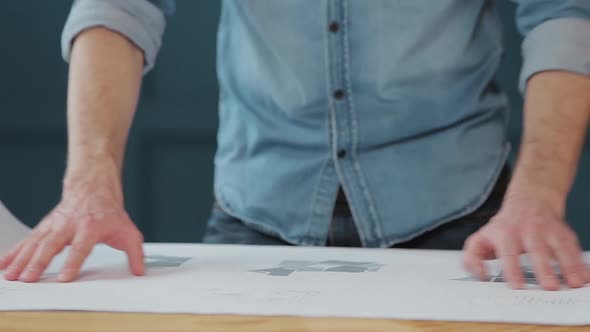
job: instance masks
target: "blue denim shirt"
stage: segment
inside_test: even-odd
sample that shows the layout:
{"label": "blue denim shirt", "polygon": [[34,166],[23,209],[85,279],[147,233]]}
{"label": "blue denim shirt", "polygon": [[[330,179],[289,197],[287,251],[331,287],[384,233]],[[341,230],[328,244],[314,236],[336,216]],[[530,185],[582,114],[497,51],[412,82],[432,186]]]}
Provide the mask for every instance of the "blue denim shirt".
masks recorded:
{"label": "blue denim shirt", "polygon": [[[363,245],[370,247],[385,247],[407,240],[439,225],[472,212],[486,200],[507,157],[509,146],[507,139],[508,101],[493,80],[503,53],[500,22],[492,1],[480,0],[224,0],[218,34],[219,117],[218,150],[215,159],[215,196],[226,211],[254,228],[299,245],[321,245],[325,242],[338,189],[342,184]],[[516,23],[525,37],[523,45],[524,64],[520,76],[520,90],[525,91],[527,79],[539,71],[558,69],[590,75],[590,0],[520,0]],[[145,52],[145,73],[155,65],[166,21],[174,11],[173,0],[76,0],[65,26],[62,38],[63,57],[68,60],[72,40],[81,30],[96,26],[103,26],[125,35]]]}

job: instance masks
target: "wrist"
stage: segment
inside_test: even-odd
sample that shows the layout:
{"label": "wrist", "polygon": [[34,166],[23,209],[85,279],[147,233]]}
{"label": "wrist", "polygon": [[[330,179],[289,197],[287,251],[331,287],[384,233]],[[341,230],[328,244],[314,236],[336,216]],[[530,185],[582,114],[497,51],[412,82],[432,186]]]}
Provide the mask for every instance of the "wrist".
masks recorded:
{"label": "wrist", "polygon": [[567,198],[572,184],[575,173],[575,167],[568,167],[559,161],[562,160],[554,155],[548,154],[547,148],[541,147],[536,144],[524,142],[523,146],[510,183],[508,187],[505,200],[507,205],[512,205],[512,201],[520,205],[524,203],[528,206],[537,206],[541,209],[549,209],[561,215],[565,215]]}
{"label": "wrist", "polygon": [[67,165],[65,173],[65,178],[68,183],[70,179],[77,178],[91,171],[102,172],[111,172],[120,173],[122,168],[122,158],[120,158],[113,152],[106,150],[99,150],[88,148],[77,148],[71,147],[68,152]]}
{"label": "wrist", "polygon": [[114,193],[118,196],[121,196],[122,188],[122,179],[121,170],[118,164],[113,158],[106,156],[89,157],[76,159],[69,159],[68,164],[63,181],[63,192],[65,196],[73,192],[77,194],[84,193],[90,194],[98,189],[106,189]]}
{"label": "wrist", "polygon": [[535,181],[529,178],[518,177],[514,177],[508,188],[504,199],[503,208],[511,209],[513,207],[521,208],[526,207],[531,209],[547,211],[561,218],[565,218],[567,197],[568,193],[539,181]]}

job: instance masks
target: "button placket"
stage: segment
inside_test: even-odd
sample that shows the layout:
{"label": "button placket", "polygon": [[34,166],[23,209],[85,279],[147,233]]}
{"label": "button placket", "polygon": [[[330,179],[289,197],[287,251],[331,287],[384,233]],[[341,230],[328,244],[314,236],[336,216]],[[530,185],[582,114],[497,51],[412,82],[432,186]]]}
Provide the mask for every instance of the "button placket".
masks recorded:
{"label": "button placket", "polygon": [[339,32],[340,28],[340,26],[338,22],[334,21],[330,23],[328,27],[329,31],[334,33]]}
{"label": "button placket", "polygon": [[345,57],[343,51],[343,45],[346,32],[343,17],[343,3],[339,0],[329,0],[329,16],[326,25],[328,36],[330,71],[330,81],[332,105],[334,138],[336,138],[332,143],[333,158],[343,160],[348,154],[348,149],[350,142],[350,129],[347,120],[347,97],[344,63]]}

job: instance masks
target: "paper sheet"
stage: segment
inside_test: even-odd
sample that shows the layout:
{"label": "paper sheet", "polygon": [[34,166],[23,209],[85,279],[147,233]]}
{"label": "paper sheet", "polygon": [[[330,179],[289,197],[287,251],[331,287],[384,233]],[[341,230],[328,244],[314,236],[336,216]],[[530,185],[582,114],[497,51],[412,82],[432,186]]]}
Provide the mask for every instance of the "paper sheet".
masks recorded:
{"label": "paper sheet", "polygon": [[27,235],[30,230],[27,226],[18,221],[16,217],[0,202],[0,257],[6,253],[15,245],[22,239]]}
{"label": "paper sheet", "polygon": [[513,291],[504,283],[497,265],[492,264],[493,278],[488,282],[475,281],[466,274],[461,265],[461,252],[445,252],[374,249],[169,244],[146,244],[147,276],[136,277],[129,275],[125,254],[103,246],[96,247],[84,267],[81,279],[68,285],[55,282],[56,273],[64,261],[64,255],[58,256],[41,282],[33,284],[0,281],[0,310],[77,310],[123,312],[311,316],[318,317],[346,317],[462,321],[501,322],[572,325],[590,324],[590,288],[549,292],[540,290],[529,273],[528,290]]}

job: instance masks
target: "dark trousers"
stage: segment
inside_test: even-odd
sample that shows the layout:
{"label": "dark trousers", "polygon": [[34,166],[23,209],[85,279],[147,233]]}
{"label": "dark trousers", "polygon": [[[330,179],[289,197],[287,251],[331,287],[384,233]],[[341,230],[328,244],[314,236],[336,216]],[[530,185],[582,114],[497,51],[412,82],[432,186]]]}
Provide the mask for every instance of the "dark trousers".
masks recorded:
{"label": "dark trousers", "polygon": [[[498,211],[501,205],[510,177],[510,170],[506,167],[500,176],[492,192],[484,204],[474,212],[468,215],[449,222],[408,241],[394,245],[395,248],[432,249],[461,250],[466,239],[489,221]],[[284,245],[290,245],[281,239],[261,233],[244,225],[242,221],[229,215],[215,203],[211,214],[203,243],[232,244]],[[362,247],[349,207],[343,194],[340,190],[335,206],[328,237],[325,246],[350,247]]]}

